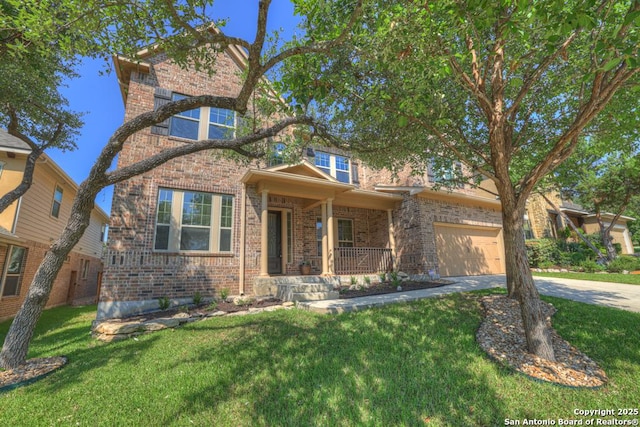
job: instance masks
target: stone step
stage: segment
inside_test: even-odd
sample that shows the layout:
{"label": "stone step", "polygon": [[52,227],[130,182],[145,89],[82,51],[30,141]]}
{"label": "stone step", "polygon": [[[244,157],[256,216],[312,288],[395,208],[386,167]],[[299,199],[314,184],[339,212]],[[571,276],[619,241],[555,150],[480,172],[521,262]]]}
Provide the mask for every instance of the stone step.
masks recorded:
{"label": "stone step", "polygon": [[340,282],[339,277],[319,276],[310,276],[291,276],[269,277],[258,277],[254,279],[254,291],[256,295],[274,295],[286,301],[286,299],[278,295],[282,292],[278,289],[284,286],[303,285],[316,285],[325,286],[327,288],[317,289],[317,291],[331,291],[335,286],[339,286]]}
{"label": "stone step", "polygon": [[328,292],[294,292],[290,294],[290,301],[315,301],[335,299],[339,299],[339,293],[336,291],[330,291]]}
{"label": "stone step", "polygon": [[291,284],[282,284],[278,285],[276,291],[275,296],[280,299],[284,301],[293,301],[292,296],[293,294],[298,293],[310,294],[315,293],[327,293],[333,291],[333,285],[329,284],[304,284],[295,283]]}

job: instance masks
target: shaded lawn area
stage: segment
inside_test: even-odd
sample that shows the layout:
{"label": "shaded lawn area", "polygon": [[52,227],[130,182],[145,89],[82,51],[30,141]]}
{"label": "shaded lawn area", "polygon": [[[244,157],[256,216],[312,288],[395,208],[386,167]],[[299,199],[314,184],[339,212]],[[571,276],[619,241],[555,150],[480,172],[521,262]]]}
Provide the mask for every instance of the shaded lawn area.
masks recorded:
{"label": "shaded lawn area", "polygon": [[615,273],[599,274],[589,273],[547,272],[532,272],[533,276],[564,278],[569,279],[593,281],[608,282],[627,284],[640,285],[640,274],[627,274]]}
{"label": "shaded lawn area", "polygon": [[[40,357],[65,354],[69,357],[68,365],[40,381],[0,395],[0,425],[202,425],[338,425],[423,425],[436,426],[459,425],[480,426],[503,425],[506,418],[585,418],[573,415],[574,409],[623,408],[637,407],[640,394],[640,314],[545,297],[559,309],[553,320],[559,333],[602,365],[611,382],[600,390],[577,390],[529,380],[491,362],[474,341],[481,318],[476,296],[501,291],[483,291],[475,293],[454,295],[333,316],[291,310],[236,317],[216,318],[190,324],[178,330],[167,330],[108,345],[91,340],[89,329],[96,308],[62,308],[45,311],[29,357]],[[9,323],[0,324],[0,338],[4,338]]]}

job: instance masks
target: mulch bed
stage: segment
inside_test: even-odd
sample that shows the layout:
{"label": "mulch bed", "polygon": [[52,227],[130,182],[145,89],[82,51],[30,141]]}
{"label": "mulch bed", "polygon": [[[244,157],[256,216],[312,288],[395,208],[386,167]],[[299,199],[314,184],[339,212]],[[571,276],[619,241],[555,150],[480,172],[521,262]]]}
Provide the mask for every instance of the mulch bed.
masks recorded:
{"label": "mulch bed", "polygon": [[21,383],[25,384],[38,379],[50,373],[63,366],[67,363],[67,358],[63,356],[54,357],[31,359],[27,360],[24,365],[12,370],[0,371],[0,392],[7,391]]}
{"label": "mulch bed", "polygon": [[402,289],[399,291],[391,282],[387,282],[371,285],[367,287],[361,287],[358,289],[353,287],[343,288],[339,291],[340,294],[339,299],[347,299],[366,296],[377,295],[425,289],[441,287],[455,282],[441,280],[425,282],[415,281],[403,281],[400,285]]}
{"label": "mulch bed", "polygon": [[[552,345],[556,356],[556,363],[538,357],[528,352],[525,339],[519,303],[504,296],[485,296],[480,299],[485,313],[485,317],[477,333],[477,341],[484,351],[493,359],[512,368],[521,373],[533,378],[567,386],[592,388],[604,385],[608,380],[604,371],[590,358],[563,339],[551,328]],[[550,304],[542,301],[544,314],[550,327],[550,318],[557,310]]]}

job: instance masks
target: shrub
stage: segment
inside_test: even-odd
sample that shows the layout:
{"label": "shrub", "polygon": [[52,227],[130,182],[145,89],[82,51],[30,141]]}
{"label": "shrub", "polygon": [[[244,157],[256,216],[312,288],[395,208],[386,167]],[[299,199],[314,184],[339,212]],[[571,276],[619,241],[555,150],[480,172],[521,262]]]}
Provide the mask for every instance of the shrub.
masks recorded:
{"label": "shrub", "polygon": [[202,294],[201,296],[200,292],[195,292],[194,296],[193,297],[193,303],[196,305],[200,305],[202,301]]}
{"label": "shrub", "polygon": [[168,297],[167,296],[163,296],[163,297],[158,298],[158,303],[160,310],[164,310],[168,309],[170,305],[170,301]]}
{"label": "shrub", "polygon": [[544,269],[546,269],[554,267],[555,265],[553,262],[549,261],[543,261],[539,263],[538,267]]}
{"label": "shrub", "polygon": [[229,289],[227,288],[223,288],[220,292],[220,296],[222,300],[222,301],[226,301],[229,295]]}
{"label": "shrub", "polygon": [[350,282],[352,286],[355,286],[357,283],[357,278],[353,276],[350,277]]}
{"label": "shrub", "polygon": [[380,281],[381,283],[386,281],[386,273],[380,273],[379,275]]}
{"label": "shrub", "polygon": [[364,279],[365,284],[368,286],[370,286],[371,282],[371,278],[369,276],[365,276]]}
{"label": "shrub", "polygon": [[391,279],[393,286],[398,286],[400,282],[397,271],[396,273],[394,270],[390,275],[391,275]]}
{"label": "shrub", "polygon": [[611,273],[619,273],[623,271],[632,271],[640,269],[640,263],[638,259],[634,257],[621,256],[617,258],[611,262],[607,265],[607,270]]}
{"label": "shrub", "polygon": [[604,271],[605,267],[602,265],[592,260],[584,260],[580,265],[585,272],[589,273],[593,273],[597,272]]}
{"label": "shrub", "polygon": [[530,265],[532,267],[549,268],[542,266],[542,263],[551,263],[551,266],[560,261],[560,250],[558,246],[559,244],[557,240],[547,238],[546,239],[530,240],[526,242],[527,253]]}

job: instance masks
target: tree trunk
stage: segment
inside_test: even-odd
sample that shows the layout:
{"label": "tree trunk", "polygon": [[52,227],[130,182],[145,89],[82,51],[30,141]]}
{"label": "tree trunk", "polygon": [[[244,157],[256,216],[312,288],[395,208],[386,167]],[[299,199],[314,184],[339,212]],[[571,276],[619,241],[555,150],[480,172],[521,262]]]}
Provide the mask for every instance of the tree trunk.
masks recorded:
{"label": "tree trunk", "polygon": [[13,369],[24,364],[36,324],[48,300],[54,282],[68,255],[79,241],[89,224],[95,196],[99,189],[91,189],[81,184],[73,206],[72,215],[60,238],[54,243],[47,252],[34,277],[25,300],[13,321],[5,338],[0,357],[0,367],[6,369]]}
{"label": "tree trunk", "polygon": [[600,231],[602,239],[603,244],[606,248],[607,256],[608,261],[610,262],[616,259],[618,255],[614,245],[613,244],[613,240],[610,232],[612,227],[605,227],[601,219],[598,217],[598,222],[600,227]]}
{"label": "tree trunk", "polygon": [[515,298],[519,301],[527,345],[529,352],[548,360],[555,361],[555,356],[551,341],[550,330],[542,311],[542,306],[538,291],[534,284],[529,266],[523,229],[524,213],[524,203],[520,208],[515,202],[515,197],[500,197],[503,202],[502,211],[504,240],[506,260],[507,286],[510,298]]}

